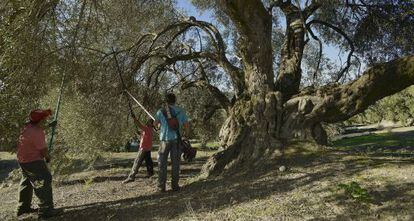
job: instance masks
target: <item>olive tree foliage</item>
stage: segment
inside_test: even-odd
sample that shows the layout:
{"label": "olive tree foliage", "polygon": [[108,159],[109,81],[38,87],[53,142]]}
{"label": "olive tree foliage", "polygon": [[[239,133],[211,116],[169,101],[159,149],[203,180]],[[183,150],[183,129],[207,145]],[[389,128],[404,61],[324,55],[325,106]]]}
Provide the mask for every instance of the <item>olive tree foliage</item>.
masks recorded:
{"label": "olive tree foliage", "polygon": [[[145,33],[158,30],[176,18],[171,1],[116,1],[110,0],[100,1],[30,0],[22,1],[8,0],[0,2],[0,149],[14,151],[20,129],[28,119],[28,113],[35,108],[50,108],[54,111],[60,88],[60,84],[64,75],[62,103],[58,121],[57,134],[53,152],[55,172],[67,173],[81,159],[85,162],[93,162],[103,150],[117,148],[124,145],[125,141],[137,133],[136,128],[132,123],[128,107],[118,73],[121,73],[128,89],[139,99],[146,99],[149,106],[154,109],[157,105],[156,93],[153,100],[148,98],[155,89],[144,88],[148,71],[130,72],[122,67],[131,57],[116,54],[118,49],[131,47],[139,36]],[[135,55],[139,55],[141,51],[134,51]],[[132,87],[132,85],[141,85],[144,87]]]}
{"label": "olive tree foliage", "polygon": [[194,88],[190,88],[177,93],[179,105],[185,109],[189,116],[191,122],[192,132],[192,137],[199,139],[201,143],[201,147],[205,148],[208,141],[218,141],[219,130],[222,123],[225,119],[225,112],[218,110],[216,106],[219,105],[216,101],[210,94],[208,91]]}
{"label": "olive tree foliage", "polygon": [[43,21],[42,23],[42,18],[46,12],[41,9],[42,5],[41,1],[32,2],[30,1],[2,1],[0,4],[0,69],[0,91],[0,129],[0,144],[1,148],[10,147],[15,144],[18,132],[28,113],[29,109],[38,104],[40,99],[50,88],[48,81],[49,73],[56,73],[56,69],[51,67],[57,62],[53,60],[38,62],[32,61],[41,61],[43,56],[47,53],[43,37],[43,33],[50,33],[51,31]]}

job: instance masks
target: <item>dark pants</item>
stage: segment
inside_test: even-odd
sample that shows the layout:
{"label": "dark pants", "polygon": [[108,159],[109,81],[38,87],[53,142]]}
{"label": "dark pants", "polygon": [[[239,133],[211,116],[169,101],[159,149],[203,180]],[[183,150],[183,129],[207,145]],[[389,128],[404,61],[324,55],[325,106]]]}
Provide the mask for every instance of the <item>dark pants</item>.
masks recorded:
{"label": "dark pants", "polygon": [[52,176],[44,161],[42,160],[28,163],[21,163],[20,165],[22,173],[22,177],[19,188],[19,201],[18,210],[28,210],[31,206],[33,191],[33,189],[35,194],[39,199],[39,212],[40,214],[48,211],[53,208],[52,178]]}
{"label": "dark pants", "polygon": [[177,141],[161,141],[160,148],[158,154],[159,170],[158,187],[162,189],[165,189],[166,181],[167,177],[167,173],[168,155],[170,155],[172,167],[172,180],[171,185],[173,189],[175,189],[179,187],[179,183],[180,163],[180,152],[179,147]]}
{"label": "dark pants", "polygon": [[130,174],[129,175],[130,178],[134,178],[142,164],[142,163],[145,159],[145,162],[147,170],[147,174],[150,176],[152,176],[154,174],[153,169],[153,162],[151,158],[151,151],[145,151],[141,149],[138,152],[136,159],[135,158],[134,163]]}

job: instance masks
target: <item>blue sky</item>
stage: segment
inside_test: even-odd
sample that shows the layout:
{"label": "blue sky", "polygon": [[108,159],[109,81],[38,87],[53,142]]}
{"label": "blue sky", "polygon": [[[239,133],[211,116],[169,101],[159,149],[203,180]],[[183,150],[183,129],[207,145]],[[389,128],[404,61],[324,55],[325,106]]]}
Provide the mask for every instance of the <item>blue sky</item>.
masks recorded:
{"label": "blue sky", "polygon": [[187,15],[196,17],[197,19],[206,21],[213,22],[213,17],[211,12],[207,11],[208,12],[204,11],[205,12],[196,9],[191,2],[191,0],[177,0],[177,6],[181,8],[182,10],[186,12]]}

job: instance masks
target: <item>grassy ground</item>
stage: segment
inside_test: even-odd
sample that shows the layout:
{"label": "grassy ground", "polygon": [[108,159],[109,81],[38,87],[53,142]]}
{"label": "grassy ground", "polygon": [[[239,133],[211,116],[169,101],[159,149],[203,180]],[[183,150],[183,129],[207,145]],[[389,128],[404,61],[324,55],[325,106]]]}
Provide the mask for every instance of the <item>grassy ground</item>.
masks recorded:
{"label": "grassy ground", "polygon": [[405,132],[382,133],[365,135],[333,141],[333,145],[336,149],[356,153],[360,153],[372,155],[379,155],[384,154],[387,156],[393,155],[396,156],[401,156],[414,157],[414,131],[403,131]]}
{"label": "grassy ground", "polygon": [[357,146],[368,146],[379,147],[402,146],[414,146],[414,137],[403,137],[396,135],[392,133],[388,133],[384,134],[373,134],[369,135],[350,138],[346,139],[338,140],[334,142],[334,146],[349,148]]}
{"label": "grassy ground", "polygon": [[[147,179],[143,170],[135,182],[125,185],[120,183],[129,170],[129,166],[122,162],[134,159],[135,153],[117,153],[110,156],[112,163],[111,167],[102,167],[102,169],[74,174],[64,182],[56,183],[54,188],[55,206],[65,208],[65,214],[50,220],[414,220],[414,158],[403,155],[395,156],[388,153],[380,154],[360,154],[353,151],[351,147],[363,146],[364,142],[358,142],[354,140],[352,145],[339,151],[329,150],[288,155],[285,159],[275,162],[270,162],[259,170],[206,180],[198,180],[197,175],[201,167],[212,151],[200,152],[196,161],[191,163],[183,163],[181,178],[182,192],[156,193],[156,177]],[[18,186],[16,183],[10,186],[1,188],[2,202],[0,209],[0,220],[15,220],[13,211],[16,204],[16,194]],[[35,215],[28,215],[20,220],[36,220]],[[339,186],[349,187],[352,182],[357,183],[358,188],[339,188]],[[288,169],[282,173],[278,169],[283,163]],[[303,144],[295,144],[299,147]]]}

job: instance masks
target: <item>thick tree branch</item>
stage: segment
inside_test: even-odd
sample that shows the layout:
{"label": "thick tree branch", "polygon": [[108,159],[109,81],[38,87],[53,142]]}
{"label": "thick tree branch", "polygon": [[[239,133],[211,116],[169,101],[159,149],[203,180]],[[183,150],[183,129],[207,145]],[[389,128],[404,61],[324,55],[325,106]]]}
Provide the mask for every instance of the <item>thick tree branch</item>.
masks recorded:
{"label": "thick tree branch", "polygon": [[272,21],[272,17],[264,6],[261,0],[217,0],[218,4],[233,22],[239,34],[237,49],[241,58],[241,62],[245,71],[244,80],[248,93],[260,94],[264,91],[274,90],[274,77],[272,63],[272,50],[271,43]]}
{"label": "thick tree branch", "polygon": [[297,102],[303,100],[307,100],[311,102],[312,111],[305,115],[307,121],[316,122],[323,122],[332,123],[346,120],[355,115],[362,112],[377,101],[400,91],[414,84],[414,55],[402,58],[374,66],[368,70],[358,79],[348,84],[334,87],[330,86],[308,93],[304,93],[288,101],[287,106],[292,106]]}
{"label": "thick tree branch", "polygon": [[287,100],[292,96],[298,93],[301,79],[302,75],[301,65],[305,43],[305,27],[304,18],[301,12],[300,8],[290,3],[289,4],[285,4],[280,7],[282,11],[286,17],[286,30],[285,39],[281,51],[281,61],[278,76],[276,82],[276,89],[282,93],[283,97],[283,102]]}
{"label": "thick tree branch", "polygon": [[279,1],[277,5],[278,5],[286,17],[286,31],[284,43],[281,52],[281,61],[278,76],[276,82],[276,89],[282,93],[284,102],[286,101],[292,96],[298,93],[302,76],[301,64],[303,56],[304,47],[306,43],[305,40],[305,36],[309,32],[313,38],[319,42],[320,46],[320,55],[314,76],[315,76],[319,69],[320,62],[322,51],[322,43],[311,30],[309,26],[306,25],[306,21],[321,5],[320,1],[314,0],[308,6],[308,1],[304,10],[301,9],[299,0],[295,0],[297,5],[293,5],[291,1]]}

